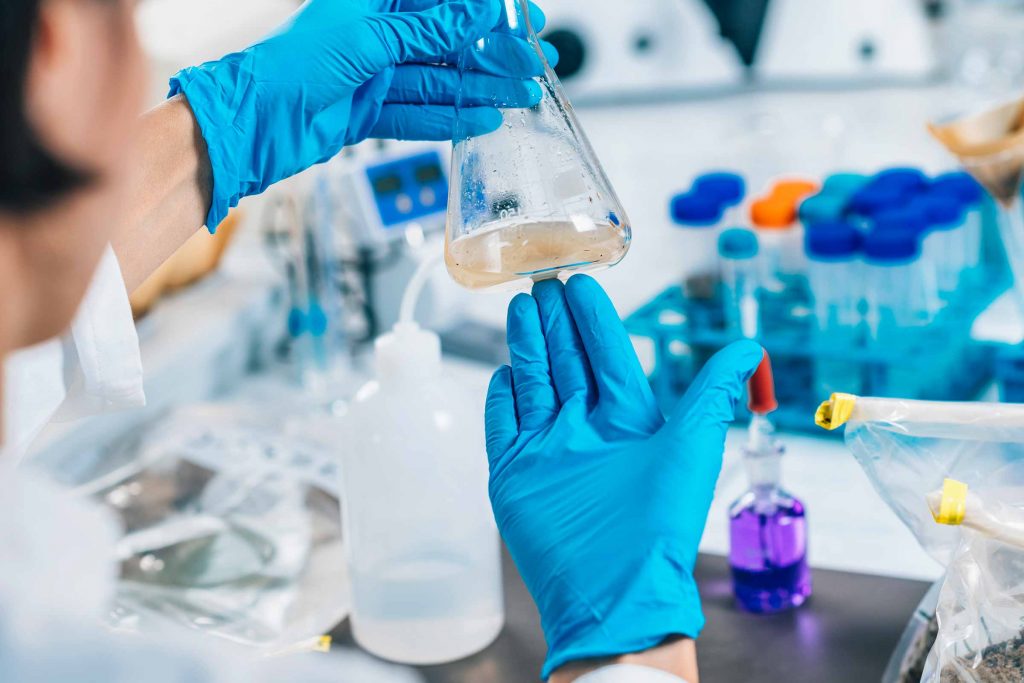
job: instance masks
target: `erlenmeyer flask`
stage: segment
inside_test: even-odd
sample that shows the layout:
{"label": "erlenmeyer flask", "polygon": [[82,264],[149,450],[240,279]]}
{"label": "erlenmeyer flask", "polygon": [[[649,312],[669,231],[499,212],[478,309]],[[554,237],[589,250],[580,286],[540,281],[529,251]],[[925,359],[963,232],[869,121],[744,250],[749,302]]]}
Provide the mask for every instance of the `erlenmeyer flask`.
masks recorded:
{"label": "erlenmeyer flask", "polygon": [[461,55],[459,67],[465,85],[481,53],[519,46],[530,54],[509,54],[511,62],[535,61],[528,69],[541,92],[541,101],[530,109],[502,109],[503,123],[496,131],[475,137],[460,95],[456,126],[446,236],[446,265],[452,277],[463,286],[477,290],[519,289],[532,282],[607,267],[618,263],[627,253],[632,236],[629,222],[574,113],[530,23],[526,0],[506,0],[500,27]]}
{"label": "erlenmeyer flask", "polygon": [[964,167],[989,193],[997,201],[999,231],[1014,279],[1018,304],[1024,312],[1024,216],[1021,204],[1021,185],[1024,174],[1024,99],[1019,98],[1005,103],[929,125],[931,133],[959,158]]}

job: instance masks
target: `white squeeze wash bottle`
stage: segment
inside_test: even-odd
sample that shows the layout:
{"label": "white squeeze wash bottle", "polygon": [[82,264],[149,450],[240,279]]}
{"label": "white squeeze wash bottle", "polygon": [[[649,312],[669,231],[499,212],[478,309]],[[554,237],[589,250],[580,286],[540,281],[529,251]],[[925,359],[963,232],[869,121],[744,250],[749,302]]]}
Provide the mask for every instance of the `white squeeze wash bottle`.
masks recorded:
{"label": "white squeeze wash bottle", "polygon": [[343,421],[342,500],[344,531],[352,590],[352,623],[355,640],[366,650],[385,659],[410,664],[433,664],[457,660],[482,650],[496,638],[504,623],[499,543],[487,492],[488,470],[483,429],[482,397],[444,374],[439,337],[411,322],[413,307],[433,262],[423,264],[406,292],[402,318],[391,333],[378,338],[375,348],[376,379],[360,389]]}

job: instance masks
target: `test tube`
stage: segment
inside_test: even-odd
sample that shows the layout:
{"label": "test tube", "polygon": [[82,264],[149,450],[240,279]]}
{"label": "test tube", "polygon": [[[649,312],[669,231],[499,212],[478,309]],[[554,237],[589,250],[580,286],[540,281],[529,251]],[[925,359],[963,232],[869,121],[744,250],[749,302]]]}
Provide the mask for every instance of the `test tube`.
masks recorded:
{"label": "test tube", "polygon": [[750,218],[757,231],[758,240],[760,245],[759,260],[761,264],[761,285],[764,290],[771,293],[782,293],[786,288],[786,276],[793,273],[792,259],[785,256],[795,250],[794,238],[799,238],[793,230],[796,217],[796,203],[791,199],[770,196],[756,201],[752,204]]}
{"label": "test tube", "polygon": [[867,367],[865,393],[881,395],[917,396],[924,380],[910,362],[915,344],[920,344],[933,318],[933,307],[937,297],[934,272],[921,257],[920,233],[914,230],[891,228],[871,230],[864,240],[865,274],[865,319],[869,347],[876,361]]}
{"label": "test tube", "polygon": [[723,210],[723,223],[727,225],[736,225],[743,222],[743,216],[738,215],[746,195],[746,183],[743,177],[737,173],[726,171],[717,171],[703,174],[694,180],[693,192],[718,200]]}
{"label": "test tube", "polygon": [[861,345],[861,322],[860,303],[865,295],[862,289],[861,232],[847,222],[833,221],[809,224],[804,245],[808,258],[808,278],[814,302],[816,341],[815,379],[818,394],[826,396],[836,392],[859,393],[863,390],[863,375],[858,364],[850,360],[850,351]]}
{"label": "test tube", "polygon": [[758,238],[752,231],[740,228],[734,228],[723,231],[718,242],[721,270],[722,297],[726,329],[731,334],[751,339],[757,338],[760,333],[760,307],[758,298],[759,272],[757,257],[759,249]]}
{"label": "test tube", "polygon": [[722,205],[714,197],[695,191],[677,195],[672,199],[670,208],[673,221],[684,231],[686,238],[686,254],[697,260],[682,284],[684,293],[690,299],[709,300],[715,298],[717,279],[718,241],[722,216]]}
{"label": "test tube", "polygon": [[964,277],[969,282],[977,282],[981,274],[980,269],[982,262],[984,190],[970,175],[964,172],[951,172],[936,177],[931,184],[931,192],[936,195],[954,197],[960,200],[965,210],[965,215],[963,235]]}
{"label": "test tube", "polygon": [[938,297],[934,270],[921,256],[921,230],[915,226],[881,224],[865,236],[863,247],[865,266],[865,320],[870,341],[875,348],[889,349],[898,348],[911,340],[913,331],[928,326],[934,318]]}
{"label": "test tube", "polygon": [[937,264],[930,254],[923,252],[924,241],[929,235],[929,221],[918,201],[899,209],[885,211],[877,214],[873,222],[873,231],[884,233],[908,232],[916,236],[918,248],[915,269],[921,273],[920,279],[924,284],[924,288],[914,291],[921,295],[912,300],[917,302],[922,313],[929,323],[935,318],[942,307],[943,303],[938,291],[938,269]]}
{"label": "test tube", "polygon": [[808,179],[796,178],[777,180],[770,195],[793,203],[795,215],[790,244],[788,249],[783,258],[783,271],[790,274],[801,274],[806,272],[806,261],[803,256],[804,223],[795,219],[799,214],[799,208],[806,199],[816,193],[820,188],[818,183]]}
{"label": "test tube", "polygon": [[924,258],[934,264],[937,285],[940,297],[945,301],[951,301],[956,294],[965,265],[964,252],[965,239],[964,235],[966,218],[963,205],[958,199],[931,195],[925,195],[914,200],[912,205],[918,207],[926,219],[928,228],[924,236],[922,246]]}

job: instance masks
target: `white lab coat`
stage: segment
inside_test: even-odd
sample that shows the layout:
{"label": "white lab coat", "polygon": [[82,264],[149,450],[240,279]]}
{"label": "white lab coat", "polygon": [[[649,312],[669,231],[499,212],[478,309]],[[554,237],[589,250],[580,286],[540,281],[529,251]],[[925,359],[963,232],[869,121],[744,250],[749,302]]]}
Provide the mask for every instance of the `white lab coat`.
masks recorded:
{"label": "white lab coat", "polygon": [[[164,635],[158,645],[140,638],[110,634],[94,625],[107,609],[115,589],[117,566],[111,559],[119,531],[114,519],[93,503],[69,497],[54,486],[14,467],[49,420],[66,420],[143,405],[144,397],[139,345],[120,270],[112,250],[107,250],[68,336],[12,355],[5,363],[4,423],[7,439],[0,455],[0,614],[0,679],[7,683],[39,683],[60,680],[112,683],[145,680],[149,683],[190,683],[201,678],[215,683],[293,680],[305,683],[361,681],[415,682],[413,674],[349,654],[343,664],[338,658],[310,657],[278,663],[253,662],[242,654],[184,637],[181,643]],[[680,678],[642,667],[609,666],[579,679],[583,683],[680,683]]]}

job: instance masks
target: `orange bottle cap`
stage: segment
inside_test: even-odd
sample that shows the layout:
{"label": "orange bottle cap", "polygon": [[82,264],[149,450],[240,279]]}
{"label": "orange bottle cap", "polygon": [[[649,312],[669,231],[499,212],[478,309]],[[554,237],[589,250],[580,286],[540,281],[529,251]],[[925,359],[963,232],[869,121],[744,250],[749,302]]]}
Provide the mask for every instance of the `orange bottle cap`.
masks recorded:
{"label": "orange bottle cap", "polygon": [[766,229],[783,229],[788,228],[795,222],[797,215],[797,204],[792,198],[767,197],[753,202],[751,206],[751,219],[755,227]]}
{"label": "orange bottle cap", "polygon": [[796,201],[815,193],[819,190],[819,185],[813,181],[801,179],[791,179],[777,182],[772,190],[771,195],[777,198],[786,198]]}

